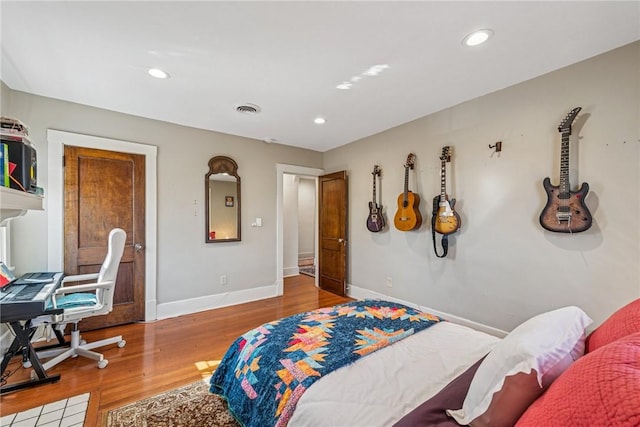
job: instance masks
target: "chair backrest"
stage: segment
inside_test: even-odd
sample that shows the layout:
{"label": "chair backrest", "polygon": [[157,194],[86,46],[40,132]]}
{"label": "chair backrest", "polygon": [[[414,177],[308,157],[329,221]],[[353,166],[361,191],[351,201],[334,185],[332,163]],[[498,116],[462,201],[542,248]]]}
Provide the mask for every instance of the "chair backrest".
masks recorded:
{"label": "chair backrest", "polygon": [[110,281],[111,280],[115,281],[117,275],[119,263],[123,254],[126,240],[126,233],[123,229],[115,228],[110,231],[108,239],[108,250],[100,270],[98,277],[98,282]]}
{"label": "chair backrest", "polygon": [[108,242],[108,250],[97,279],[97,283],[113,282],[113,286],[109,288],[99,289],[97,293],[98,300],[102,303],[103,307],[102,312],[109,312],[112,310],[115,284],[121,258],[123,254],[126,240],[126,233],[123,229],[115,228],[109,233]]}

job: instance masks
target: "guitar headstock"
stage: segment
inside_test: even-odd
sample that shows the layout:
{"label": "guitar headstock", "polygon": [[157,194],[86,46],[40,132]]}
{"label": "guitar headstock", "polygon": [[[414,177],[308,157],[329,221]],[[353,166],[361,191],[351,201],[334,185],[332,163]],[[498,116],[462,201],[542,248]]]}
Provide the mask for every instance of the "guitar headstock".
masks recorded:
{"label": "guitar headstock", "polygon": [[373,171],[372,174],[375,178],[375,176],[380,176],[381,174],[381,170],[379,166],[380,165],[374,165]]}
{"label": "guitar headstock", "polygon": [[410,153],[407,158],[406,165],[405,163],[405,168],[408,168],[413,169],[415,164],[415,159],[416,157],[414,153]]}
{"label": "guitar headstock", "polygon": [[452,147],[448,146],[444,146],[442,149],[442,153],[440,159],[442,161],[450,162],[451,160],[451,155]]}
{"label": "guitar headstock", "polygon": [[572,109],[565,118],[559,126],[558,129],[559,132],[564,133],[571,134],[571,126],[577,115],[581,109],[581,107],[577,107],[573,109]]}

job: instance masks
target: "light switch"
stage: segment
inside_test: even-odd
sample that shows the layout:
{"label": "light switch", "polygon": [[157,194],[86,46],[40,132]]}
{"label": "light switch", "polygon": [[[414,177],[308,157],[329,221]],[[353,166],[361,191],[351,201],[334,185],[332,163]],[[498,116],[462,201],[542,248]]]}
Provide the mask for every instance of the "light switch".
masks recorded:
{"label": "light switch", "polygon": [[257,227],[262,227],[262,218],[256,218],[256,222],[255,222]]}

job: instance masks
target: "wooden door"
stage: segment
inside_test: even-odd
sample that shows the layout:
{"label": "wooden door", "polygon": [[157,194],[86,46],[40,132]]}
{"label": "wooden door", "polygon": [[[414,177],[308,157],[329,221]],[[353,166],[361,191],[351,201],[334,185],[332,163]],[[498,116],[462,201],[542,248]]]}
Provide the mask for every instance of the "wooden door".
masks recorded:
{"label": "wooden door", "polygon": [[64,211],[65,244],[64,270],[66,274],[81,274],[98,272],[106,255],[109,231],[117,227],[124,229],[127,234],[125,247],[118,271],[114,296],[114,309],[109,315],[92,317],[81,321],[79,325],[82,331],[144,320],[144,302],[145,280],[144,276],[145,214],[145,159],[143,155],[69,146],[65,146],[64,191],[65,198]]}
{"label": "wooden door", "polygon": [[319,258],[318,273],[320,288],[342,296],[346,296],[346,283],[347,215],[348,198],[347,189],[347,179],[346,170],[319,177]]}

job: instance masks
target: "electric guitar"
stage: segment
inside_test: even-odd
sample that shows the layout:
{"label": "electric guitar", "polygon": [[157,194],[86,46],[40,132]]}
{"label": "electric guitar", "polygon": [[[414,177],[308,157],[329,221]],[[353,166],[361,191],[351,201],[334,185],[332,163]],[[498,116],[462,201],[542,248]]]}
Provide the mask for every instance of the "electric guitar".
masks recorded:
{"label": "electric guitar", "polygon": [[422,223],[422,219],[421,214],[418,208],[420,201],[419,195],[408,190],[409,170],[414,168],[415,158],[415,154],[410,153],[404,166],[405,170],[404,188],[404,192],[399,195],[397,200],[398,208],[394,218],[394,224],[397,229],[401,231],[408,231],[416,229],[420,227]]}
{"label": "electric guitar", "polygon": [[378,205],[376,195],[376,176],[381,176],[381,170],[378,165],[374,165],[374,168],[372,173],[373,177],[373,195],[372,200],[369,204],[369,214],[366,221],[367,229],[372,232],[377,232],[382,231],[385,226],[385,220],[382,214],[382,205]]}
{"label": "electric guitar", "polygon": [[445,235],[453,233],[459,229],[461,224],[461,220],[457,212],[454,211],[455,199],[449,200],[446,191],[446,163],[451,161],[451,146],[445,146],[442,150],[442,154],[440,158],[441,162],[441,190],[440,195],[434,197],[433,202],[434,230],[439,233]]}
{"label": "electric guitar", "polygon": [[577,191],[571,191],[569,179],[569,137],[571,133],[571,125],[582,107],[576,107],[569,113],[559,126],[558,130],[562,136],[560,164],[560,177],[559,186],[552,185],[548,176],[543,181],[543,186],[547,194],[547,202],[540,216],[540,225],[549,231],[567,233],[581,232],[589,229],[592,224],[592,216],[584,202],[590,186],[584,182]]}

